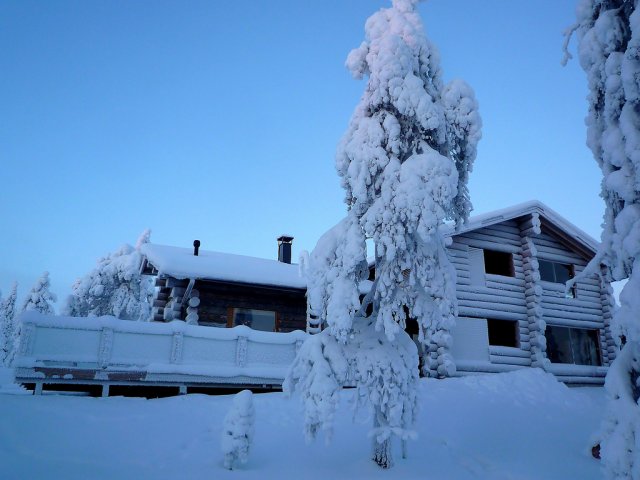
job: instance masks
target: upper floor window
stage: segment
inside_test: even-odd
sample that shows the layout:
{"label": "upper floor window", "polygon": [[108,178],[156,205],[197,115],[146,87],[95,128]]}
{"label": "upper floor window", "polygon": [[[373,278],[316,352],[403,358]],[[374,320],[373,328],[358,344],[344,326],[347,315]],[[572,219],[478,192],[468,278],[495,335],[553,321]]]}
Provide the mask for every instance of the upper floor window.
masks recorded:
{"label": "upper floor window", "polygon": [[513,256],[511,253],[484,249],[484,259],[485,273],[513,277],[515,276],[513,260]]}
{"label": "upper floor window", "polygon": [[[565,264],[539,259],[538,261],[541,280],[549,282],[564,284],[572,278],[574,277],[574,266],[570,264]],[[574,287],[566,294],[571,298],[575,298],[576,294],[575,284]]]}
{"label": "upper floor window", "polygon": [[574,269],[573,265],[560,263],[539,259],[539,267],[541,280],[557,283],[565,283],[574,276]]}

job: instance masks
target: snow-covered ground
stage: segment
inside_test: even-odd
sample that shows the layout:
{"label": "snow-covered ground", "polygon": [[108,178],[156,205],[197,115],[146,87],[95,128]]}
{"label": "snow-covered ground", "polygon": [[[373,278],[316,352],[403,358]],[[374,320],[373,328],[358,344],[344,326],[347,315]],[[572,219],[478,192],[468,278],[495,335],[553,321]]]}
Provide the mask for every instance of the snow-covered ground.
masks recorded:
{"label": "snow-covered ground", "polygon": [[569,388],[535,368],[512,373],[442,380],[420,380],[421,409],[417,426],[418,439],[409,443],[409,458],[402,461],[398,451],[395,468],[384,472],[369,460],[369,442],[367,435],[371,421],[364,415],[353,416],[348,404],[354,390],[344,391],[332,443],[304,444],[300,403],[279,393],[254,395],[255,417],[255,436],[248,463],[233,471],[223,469],[220,441],[222,423],[234,397],[195,395],[152,400],[119,397],[99,398],[53,395],[16,395],[20,389],[0,388],[0,479],[195,479],[206,478],[263,479],[267,478],[328,479],[392,478],[437,480],[486,479],[588,480],[601,478],[599,462],[590,457],[590,436],[597,429],[604,406],[604,391],[600,388]]}

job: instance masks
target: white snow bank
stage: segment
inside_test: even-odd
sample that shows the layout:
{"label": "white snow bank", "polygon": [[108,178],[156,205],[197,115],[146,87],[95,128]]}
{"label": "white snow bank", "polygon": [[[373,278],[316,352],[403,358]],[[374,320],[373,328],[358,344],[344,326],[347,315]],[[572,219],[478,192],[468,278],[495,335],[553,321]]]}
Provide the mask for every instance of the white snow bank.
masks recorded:
{"label": "white snow bank", "polygon": [[[302,417],[297,401],[285,399],[280,393],[254,395],[255,437],[249,462],[231,473],[224,469],[219,451],[219,441],[224,417],[234,397],[193,395],[156,400],[117,397],[105,398],[0,395],[0,410],[4,413],[0,426],[0,461],[3,479],[44,478],[87,479],[194,479],[199,478],[238,479],[301,478],[306,480],[347,479],[390,479],[502,480],[601,479],[599,462],[589,456],[589,437],[598,428],[604,405],[603,388],[569,388],[535,368],[512,373],[441,380],[424,379],[420,381],[420,414],[416,428],[418,440],[409,443],[409,459],[398,460],[392,471],[382,471],[369,460],[370,441],[367,437],[371,421],[365,417],[353,420],[349,408],[340,408],[337,413],[333,441],[329,446],[304,444]],[[340,393],[340,402],[350,402],[354,391],[348,390]]]}
{"label": "white snow bank", "polygon": [[141,252],[147,259],[161,274],[165,274],[178,279],[205,279],[276,286],[282,286],[302,289],[306,288],[306,282],[299,274],[297,265],[284,263],[279,261],[239,255],[200,250],[198,256],[194,256],[192,249],[146,243],[141,246]]}
{"label": "white snow bank", "polygon": [[4,367],[0,367],[0,394],[14,394],[18,395],[31,394],[31,392],[25,389],[21,386],[15,383],[14,382],[14,370],[10,368]]}

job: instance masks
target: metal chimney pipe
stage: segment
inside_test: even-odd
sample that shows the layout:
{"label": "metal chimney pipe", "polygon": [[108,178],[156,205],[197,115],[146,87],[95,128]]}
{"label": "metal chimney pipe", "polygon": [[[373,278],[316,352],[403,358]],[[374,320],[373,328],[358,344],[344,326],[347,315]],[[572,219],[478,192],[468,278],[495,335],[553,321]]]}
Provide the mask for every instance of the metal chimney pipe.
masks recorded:
{"label": "metal chimney pipe", "polygon": [[194,249],[194,256],[198,256],[199,252],[199,248],[201,243],[200,241],[196,239],[193,243]]}
{"label": "metal chimney pipe", "polygon": [[289,264],[291,263],[292,247],[292,242],[294,237],[286,235],[282,235],[277,238],[278,244],[278,261]]}

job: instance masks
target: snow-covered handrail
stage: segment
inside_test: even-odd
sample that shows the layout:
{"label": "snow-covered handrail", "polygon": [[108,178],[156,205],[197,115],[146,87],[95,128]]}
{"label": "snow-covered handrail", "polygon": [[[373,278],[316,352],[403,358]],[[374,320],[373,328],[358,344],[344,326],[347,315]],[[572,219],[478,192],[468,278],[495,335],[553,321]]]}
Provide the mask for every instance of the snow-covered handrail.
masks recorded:
{"label": "snow-covered handrail", "polygon": [[110,371],[143,373],[140,382],[178,382],[196,378],[198,383],[281,383],[299,348],[308,335],[301,331],[286,333],[263,332],[240,326],[228,329],[188,325],[181,321],[166,323],[150,323],[119,320],[113,317],[81,318],[42,315],[36,312],[25,312],[20,319],[22,332],[21,341],[14,364],[18,378],[33,373],[48,375],[49,370],[69,370],[69,380],[77,380],[72,372],[80,370],[97,372],[92,380],[109,379]]}

